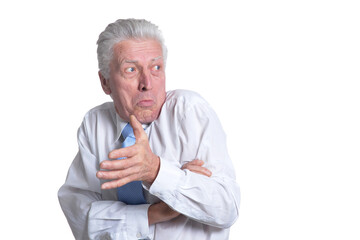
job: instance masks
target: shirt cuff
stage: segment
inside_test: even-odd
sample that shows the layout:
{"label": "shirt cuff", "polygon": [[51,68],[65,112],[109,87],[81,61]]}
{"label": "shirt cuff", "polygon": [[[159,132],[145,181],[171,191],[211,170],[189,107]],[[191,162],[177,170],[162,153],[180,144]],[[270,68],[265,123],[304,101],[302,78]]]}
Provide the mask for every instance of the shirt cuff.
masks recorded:
{"label": "shirt cuff", "polygon": [[148,238],[152,239],[154,227],[149,227],[148,220],[148,209],[150,205],[151,204],[143,204],[141,205],[127,205],[126,212],[127,225],[128,233],[127,235],[132,237],[129,239],[148,239]]}
{"label": "shirt cuff", "polygon": [[175,197],[175,191],[178,187],[180,183],[182,178],[185,174],[185,171],[181,170],[179,163],[174,162],[166,160],[167,159],[160,158],[160,168],[157,176],[155,180],[149,188],[145,186],[151,194],[156,196],[164,201],[169,202]]}

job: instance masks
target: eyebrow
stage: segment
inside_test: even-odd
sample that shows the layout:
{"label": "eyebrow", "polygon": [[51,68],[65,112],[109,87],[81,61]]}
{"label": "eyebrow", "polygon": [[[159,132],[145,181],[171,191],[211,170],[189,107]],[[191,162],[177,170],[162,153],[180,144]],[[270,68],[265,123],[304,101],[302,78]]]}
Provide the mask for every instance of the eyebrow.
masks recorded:
{"label": "eyebrow", "polygon": [[[126,60],[123,62],[130,63],[136,63],[139,61],[135,60]],[[158,57],[151,59],[151,61],[155,61],[161,58],[162,58],[162,56],[158,56]]]}
{"label": "eyebrow", "polygon": [[163,57],[161,56],[159,56],[151,60],[154,61],[155,61]]}

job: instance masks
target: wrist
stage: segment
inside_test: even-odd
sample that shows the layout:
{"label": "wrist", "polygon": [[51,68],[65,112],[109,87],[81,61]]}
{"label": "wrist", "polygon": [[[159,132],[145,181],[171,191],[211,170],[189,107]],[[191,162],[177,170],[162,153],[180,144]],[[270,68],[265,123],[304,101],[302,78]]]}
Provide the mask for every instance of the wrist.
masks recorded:
{"label": "wrist", "polygon": [[159,217],[156,210],[156,204],[152,204],[154,205],[150,205],[150,207],[148,209],[148,220],[149,226],[157,223],[158,221],[159,223]]}
{"label": "wrist", "polygon": [[181,214],[171,209],[167,204],[163,202],[159,202],[150,206],[148,209],[148,218],[149,226],[158,223],[168,221],[180,215]]}
{"label": "wrist", "polygon": [[151,170],[150,175],[148,179],[148,180],[144,181],[148,184],[151,185],[155,180],[159,172],[160,166],[160,157],[154,154],[153,156],[153,160],[151,161],[152,163],[152,168],[151,166],[152,172]]}

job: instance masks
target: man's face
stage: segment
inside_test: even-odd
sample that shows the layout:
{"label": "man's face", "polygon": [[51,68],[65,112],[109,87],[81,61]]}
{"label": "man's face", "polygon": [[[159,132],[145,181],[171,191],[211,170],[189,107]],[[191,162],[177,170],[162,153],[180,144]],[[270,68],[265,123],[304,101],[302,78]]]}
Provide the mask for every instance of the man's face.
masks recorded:
{"label": "man's face", "polygon": [[165,83],[164,60],[161,45],[155,40],[127,40],[119,43],[114,46],[114,56],[110,64],[110,78],[106,80],[99,74],[104,92],[112,97],[117,112],[122,119],[129,121],[129,116],[134,114],[141,123],[149,123],[158,118],[162,106],[165,101],[166,94],[165,87]]}

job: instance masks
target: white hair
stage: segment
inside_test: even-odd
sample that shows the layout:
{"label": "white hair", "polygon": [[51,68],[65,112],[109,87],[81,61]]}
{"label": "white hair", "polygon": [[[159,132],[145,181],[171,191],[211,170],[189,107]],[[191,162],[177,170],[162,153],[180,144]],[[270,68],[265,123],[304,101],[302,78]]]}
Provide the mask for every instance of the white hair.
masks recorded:
{"label": "white hair", "polygon": [[108,79],[110,75],[110,63],[113,57],[114,46],[118,43],[125,40],[134,39],[144,40],[147,39],[152,39],[157,40],[160,44],[162,48],[164,63],[166,63],[167,51],[162,34],[158,27],[152,23],[146,20],[142,19],[119,19],[113,23],[109,24],[103,32],[99,36],[97,43],[98,46],[97,51],[98,63],[99,69],[104,78]]}

